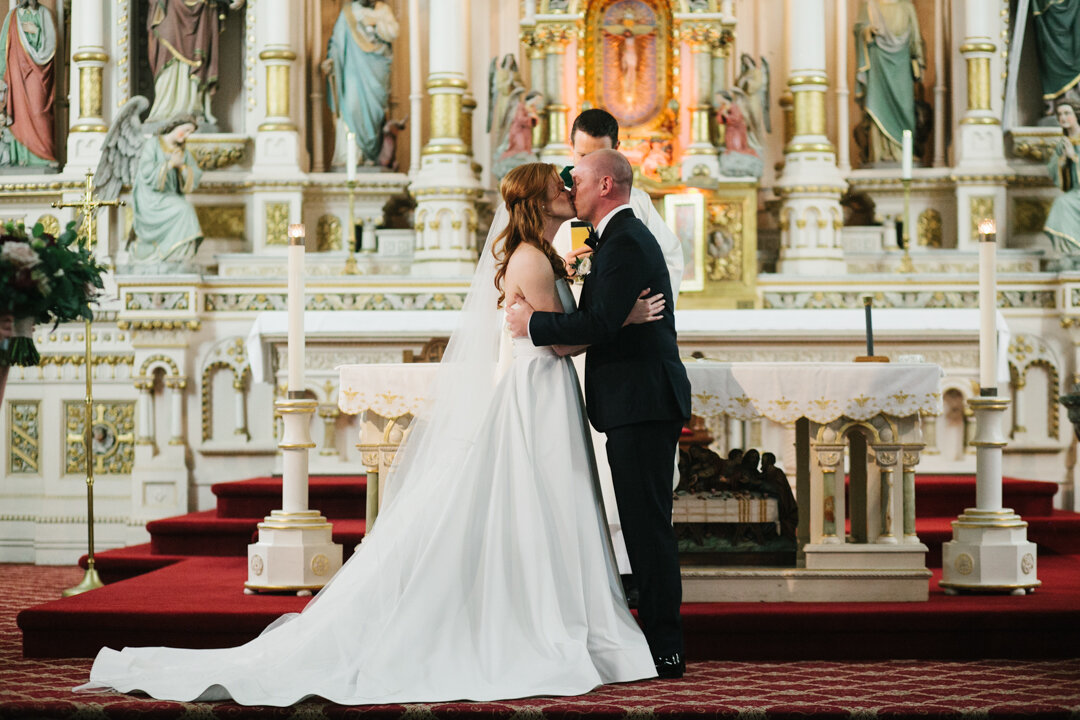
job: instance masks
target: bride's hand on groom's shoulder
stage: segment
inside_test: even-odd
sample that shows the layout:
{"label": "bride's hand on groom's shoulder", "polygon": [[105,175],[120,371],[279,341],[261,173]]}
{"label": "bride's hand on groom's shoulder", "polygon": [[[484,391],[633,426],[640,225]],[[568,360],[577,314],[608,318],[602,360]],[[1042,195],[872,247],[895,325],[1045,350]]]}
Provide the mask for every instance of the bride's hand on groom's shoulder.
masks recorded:
{"label": "bride's hand on groom's shoulder", "polygon": [[563,260],[569,277],[573,278],[577,271],[577,265],[579,260],[592,254],[593,250],[587,246],[583,246],[570,251],[563,256]]}
{"label": "bride's hand on groom's shoulder", "polygon": [[519,294],[514,293],[509,299],[506,304],[506,322],[510,329],[513,337],[527,337],[529,334],[529,323],[534,310],[532,306]]}

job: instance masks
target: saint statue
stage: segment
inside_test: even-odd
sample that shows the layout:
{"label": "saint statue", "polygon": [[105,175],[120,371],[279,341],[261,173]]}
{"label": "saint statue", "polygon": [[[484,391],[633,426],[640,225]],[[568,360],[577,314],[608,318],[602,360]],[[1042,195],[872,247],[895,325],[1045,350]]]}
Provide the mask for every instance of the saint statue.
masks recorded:
{"label": "saint statue", "polygon": [[1053,201],[1043,229],[1055,248],[1064,255],[1080,255],[1080,167],[1080,157],[1076,151],[1080,143],[1080,102],[1065,99],[1057,104],[1057,117],[1063,131],[1063,136],[1054,149],[1048,162],[1048,171],[1055,184],[1065,192]]}
{"label": "saint statue", "polygon": [[501,60],[493,57],[489,69],[489,108],[486,129],[494,137],[495,149],[492,170],[496,177],[500,179],[515,167],[539,160],[533,148],[533,129],[538,123],[546,104],[544,96],[536,91],[528,91],[522,81],[515,56],[507,53]]}
{"label": "saint statue", "polygon": [[54,130],[54,82],[55,54],[57,49],[55,24],[51,12],[36,0],[17,0],[14,7],[6,14],[0,34],[3,50],[0,57],[0,94],[4,96],[0,108],[0,166],[57,167]]}
{"label": "saint statue", "polygon": [[921,79],[926,66],[924,43],[920,32],[915,8],[911,0],[863,0],[854,27],[856,53],[855,96],[866,115],[869,126],[867,146],[861,149],[870,163],[882,161],[901,161],[902,135],[904,130],[916,131],[915,81]]}
{"label": "saint statue", "polygon": [[380,152],[389,96],[392,44],[399,34],[399,25],[387,3],[377,0],[352,0],[344,4],[335,23],[327,48],[327,56],[320,67],[328,78],[330,108],[335,117],[335,147],[331,165],[339,167],[346,165],[348,136],[351,132],[358,147],[360,161],[369,165],[375,164]]}
{"label": "saint statue", "polygon": [[[220,0],[151,0],[148,15],[148,48],[150,67],[154,77],[154,100],[147,122],[152,123],[162,122],[181,114],[192,114],[205,126],[216,127],[216,119],[211,112],[210,101],[218,83],[219,45],[219,20],[223,13]],[[228,7],[236,11],[243,5],[244,0],[234,0]]]}
{"label": "saint statue", "polygon": [[1060,104],[1055,109],[1055,102],[1065,96],[1080,100],[1077,84],[1080,79],[1080,55],[1076,50],[1080,37],[1080,0],[1031,0],[1037,41],[1036,44],[1043,98],[1047,105],[1047,115],[1058,109],[1060,121]]}
{"label": "saint statue", "polygon": [[185,144],[186,138],[198,128],[197,118],[191,114],[177,116],[157,125],[156,134],[145,136],[138,116],[150,105],[145,97],[135,96],[122,107],[104,141],[101,160],[95,175],[95,187],[103,200],[115,199],[126,184],[132,188],[134,223],[129,249],[135,265],[142,271],[164,272],[185,265],[197,251],[203,235],[195,210],[186,196],[198,185],[202,172]]}

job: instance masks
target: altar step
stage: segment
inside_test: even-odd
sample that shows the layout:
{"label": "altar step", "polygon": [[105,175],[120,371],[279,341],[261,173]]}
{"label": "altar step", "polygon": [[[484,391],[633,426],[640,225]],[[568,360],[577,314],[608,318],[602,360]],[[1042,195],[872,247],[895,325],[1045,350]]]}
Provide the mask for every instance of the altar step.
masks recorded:
{"label": "altar step", "polygon": [[[1074,658],[1080,643],[1080,556],[1040,556],[1039,573],[1043,586],[1030,596],[986,595],[947,597],[939,587],[941,569],[932,571],[929,602],[820,602],[776,603],[754,602],[684,603],[682,613],[688,660],[850,660],[923,658]],[[69,598],[58,599],[23,610],[18,616],[25,657],[93,657],[101,647],[145,646],[226,647],[249,641],[282,613],[300,611],[310,599],[288,595],[245,595],[246,557],[190,557],[159,570]]]}
{"label": "altar step", "polygon": [[[216,515],[222,518],[263,518],[273,510],[281,508],[282,490],[282,480],[280,476],[258,477],[240,481],[216,483],[210,487],[216,498]],[[323,516],[331,520],[364,517],[366,498],[366,477],[362,475],[347,476],[310,476],[309,481],[309,507],[320,511]]]}

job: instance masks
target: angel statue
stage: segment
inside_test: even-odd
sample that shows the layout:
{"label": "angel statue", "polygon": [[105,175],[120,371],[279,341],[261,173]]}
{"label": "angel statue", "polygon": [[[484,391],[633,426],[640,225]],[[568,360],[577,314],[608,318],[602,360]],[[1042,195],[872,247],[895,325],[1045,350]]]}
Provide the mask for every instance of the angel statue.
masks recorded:
{"label": "angel statue", "polygon": [[182,114],[169,119],[159,126],[155,135],[144,135],[140,115],[150,104],[144,96],[135,96],[124,105],[105,138],[101,159],[95,177],[95,187],[103,200],[115,199],[126,184],[132,187],[134,226],[128,245],[134,264],[144,271],[162,271],[184,265],[192,258],[204,237],[194,208],[185,196],[198,185],[202,172],[185,144],[186,138],[199,127],[193,114]]}
{"label": "angel statue", "polygon": [[210,110],[210,101],[218,82],[220,21],[225,17],[225,8],[238,11],[243,5],[245,0],[233,0],[227,3],[222,0],[150,0],[147,22],[149,64],[154,77],[154,100],[147,123],[159,123],[181,114],[193,114],[207,128],[216,127],[216,119]]}
{"label": "angel statue", "polygon": [[508,53],[501,60],[493,58],[489,68],[489,108],[486,128],[495,138],[496,145],[492,169],[497,178],[501,178],[515,167],[539,160],[533,148],[532,131],[539,121],[546,103],[543,95],[536,91],[527,91],[522,82],[515,57]]}

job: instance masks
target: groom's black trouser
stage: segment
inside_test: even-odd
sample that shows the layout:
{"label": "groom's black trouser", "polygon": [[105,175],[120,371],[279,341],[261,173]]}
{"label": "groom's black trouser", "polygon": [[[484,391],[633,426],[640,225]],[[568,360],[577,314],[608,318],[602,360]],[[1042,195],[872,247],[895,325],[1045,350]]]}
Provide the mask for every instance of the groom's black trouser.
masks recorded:
{"label": "groom's black trouser", "polygon": [[650,649],[656,657],[683,651],[680,609],[682,595],[677,543],[672,525],[673,478],[675,450],[683,425],[683,421],[656,421],[628,425],[606,430],[606,446],[623,534],[632,571],[639,592],[638,611]]}

